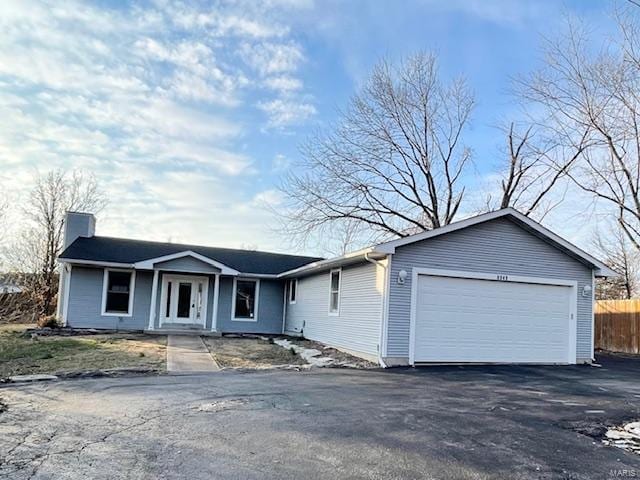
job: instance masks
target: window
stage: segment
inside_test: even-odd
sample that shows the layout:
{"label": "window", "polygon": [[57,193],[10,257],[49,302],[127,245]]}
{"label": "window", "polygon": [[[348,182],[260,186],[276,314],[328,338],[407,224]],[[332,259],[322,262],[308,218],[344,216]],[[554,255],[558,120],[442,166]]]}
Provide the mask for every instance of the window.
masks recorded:
{"label": "window", "polygon": [[132,312],[135,273],[131,271],[111,270],[104,270],[103,288],[102,311],[102,315],[131,316]]}
{"label": "window", "polygon": [[329,314],[334,315],[339,315],[340,293],[341,274],[341,270],[331,270],[330,275],[330,287],[329,310]]}
{"label": "window", "polygon": [[257,301],[259,289],[259,281],[255,280],[243,280],[235,279],[234,286],[234,312],[233,316],[234,320],[245,321],[257,321]]}
{"label": "window", "polygon": [[291,304],[296,304],[297,286],[298,280],[296,279],[290,279],[289,282],[288,293],[289,291],[289,303]]}

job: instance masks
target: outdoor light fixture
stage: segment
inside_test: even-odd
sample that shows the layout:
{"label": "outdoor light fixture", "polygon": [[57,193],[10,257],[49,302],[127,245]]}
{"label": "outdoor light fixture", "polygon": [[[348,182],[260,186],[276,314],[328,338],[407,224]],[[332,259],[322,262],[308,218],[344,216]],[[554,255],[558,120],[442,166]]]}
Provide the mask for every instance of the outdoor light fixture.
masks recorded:
{"label": "outdoor light fixture", "polygon": [[582,293],[583,297],[587,297],[591,295],[592,289],[593,288],[589,285],[585,285],[582,290]]}
{"label": "outdoor light fixture", "polygon": [[400,284],[404,284],[408,274],[406,270],[400,270],[398,274],[398,283]]}

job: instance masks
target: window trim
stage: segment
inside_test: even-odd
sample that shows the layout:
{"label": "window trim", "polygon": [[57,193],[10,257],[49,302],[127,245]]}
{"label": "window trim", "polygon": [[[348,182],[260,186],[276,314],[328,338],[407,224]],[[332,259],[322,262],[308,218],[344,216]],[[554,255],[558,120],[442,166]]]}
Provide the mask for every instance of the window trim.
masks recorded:
{"label": "window trim", "polygon": [[[288,298],[289,304],[296,304],[297,302],[298,290],[298,280],[297,278],[295,279],[290,279],[288,283]],[[295,283],[295,298],[292,299],[292,290],[291,285]]]}
{"label": "window trim", "polygon": [[[259,308],[260,278],[234,277],[233,281],[232,298],[232,311],[231,320],[238,322],[250,322],[254,323],[258,322]],[[254,307],[254,318],[250,318],[236,317],[236,305],[237,283],[239,281],[250,281],[256,284],[255,292]]]}
{"label": "window trim", "polygon": [[[328,311],[328,316],[339,316],[340,314],[341,297],[342,281],[342,268],[338,268],[334,269],[331,269],[329,273],[329,282]],[[332,290],[331,281],[334,273],[338,272],[338,288],[337,293],[338,297],[337,306],[337,310],[332,312],[331,307],[331,302]]]}
{"label": "window trim", "polygon": [[[133,310],[136,279],[136,270],[127,269],[105,268],[103,272],[103,284],[102,295],[101,314],[102,316],[125,317],[133,317]],[[107,312],[106,309],[107,298],[108,280],[109,272],[126,272],[131,273],[128,309],[127,313],[119,312]]]}

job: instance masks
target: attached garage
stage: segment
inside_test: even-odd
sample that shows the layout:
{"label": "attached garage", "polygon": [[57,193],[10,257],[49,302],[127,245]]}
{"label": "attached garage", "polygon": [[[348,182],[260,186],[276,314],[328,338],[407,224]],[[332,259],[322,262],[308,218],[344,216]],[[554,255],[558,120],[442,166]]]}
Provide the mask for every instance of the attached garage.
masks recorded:
{"label": "attached garage", "polygon": [[[571,364],[592,362],[593,357],[593,298],[595,278],[618,275],[603,263],[543,226],[511,208],[473,217],[438,228],[376,245],[336,258],[315,262],[284,274],[286,279],[298,279],[295,300],[286,305],[284,330],[335,346],[387,366],[445,364]],[[339,309],[332,312],[330,305],[337,294]],[[335,286],[331,279],[339,270],[341,279]]]}
{"label": "attached garage", "polygon": [[381,356],[385,365],[457,363],[498,363],[565,364],[587,363],[593,360],[593,297],[595,277],[617,275],[606,265],[529,218],[511,208],[477,216],[436,229],[376,246],[375,252],[389,254],[388,293],[382,329]]}
{"label": "attached garage", "polygon": [[577,282],[563,280],[476,274],[469,272],[437,271],[439,270],[414,269],[414,302],[411,326],[411,363],[531,363],[560,364],[575,363],[576,339],[576,296]]}

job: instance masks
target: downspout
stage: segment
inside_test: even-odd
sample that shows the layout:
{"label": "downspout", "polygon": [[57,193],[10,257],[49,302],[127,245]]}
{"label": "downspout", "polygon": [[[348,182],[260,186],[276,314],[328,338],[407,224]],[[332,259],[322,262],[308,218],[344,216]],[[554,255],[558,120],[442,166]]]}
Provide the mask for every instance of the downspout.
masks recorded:
{"label": "downspout", "polygon": [[[383,329],[385,307],[384,309],[385,297],[387,293],[384,288],[385,282],[383,282],[383,289],[381,297],[382,301],[381,302],[380,329],[380,335],[378,349],[378,361],[380,365],[384,368],[388,368],[383,359],[382,354],[383,335],[384,327]],[[365,260],[375,265],[381,267],[384,271],[384,278],[386,278],[386,274],[387,266],[381,262],[375,259],[369,258],[369,252],[365,252],[364,257]],[[376,280],[377,278],[377,271],[376,273]]]}
{"label": "downspout", "polygon": [[286,326],[287,304],[287,291],[289,280],[285,280],[284,282],[283,291],[283,301],[282,328],[282,334],[285,334],[286,330]]}

